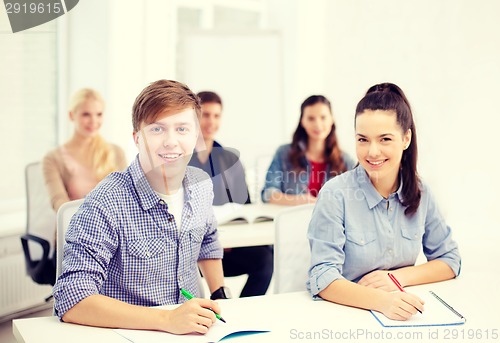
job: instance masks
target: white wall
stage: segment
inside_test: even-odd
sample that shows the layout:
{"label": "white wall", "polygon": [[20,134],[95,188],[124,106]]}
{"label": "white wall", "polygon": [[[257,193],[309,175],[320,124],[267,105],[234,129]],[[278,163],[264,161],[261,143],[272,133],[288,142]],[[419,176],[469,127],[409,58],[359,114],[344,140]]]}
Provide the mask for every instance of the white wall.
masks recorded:
{"label": "white wall", "polygon": [[353,152],[353,117],[356,104],[370,85],[388,80],[400,85],[406,93],[413,107],[419,140],[419,165],[421,174],[435,192],[444,213],[459,235],[472,232],[478,236],[492,232],[499,217],[495,197],[500,188],[498,177],[500,169],[494,151],[497,138],[495,132],[499,109],[497,102],[500,78],[500,41],[498,37],[500,30],[500,2],[494,0],[477,2],[469,0],[423,1],[384,0],[380,1],[332,1],[328,3],[327,48],[328,59],[324,66],[326,86],[336,105],[337,115],[344,125],[340,128],[341,143]]}
{"label": "white wall", "polygon": [[[500,87],[500,39],[500,21],[495,17],[500,11],[500,1],[484,0],[479,4],[472,0],[413,1],[381,0],[376,2],[368,0],[268,0],[268,29],[279,30],[283,38],[283,78],[285,143],[297,125],[300,103],[310,94],[324,94],[331,100],[338,127],[338,135],[343,148],[354,156],[353,121],[355,105],[369,86],[379,82],[390,81],[400,85],[407,94],[413,107],[418,129],[421,174],[432,187],[448,220],[460,230],[470,230],[472,226],[491,227],[497,209],[492,194],[500,189],[496,176],[499,169],[492,154],[496,136],[493,123],[498,111],[495,100]],[[72,39],[69,64],[69,88],[73,90],[92,81],[103,91],[108,103],[105,135],[111,140],[127,147],[131,158],[136,153],[131,140],[130,110],[136,95],[148,82],[161,78],[175,78],[175,59],[168,47],[175,43],[176,25],[171,1],[151,0],[109,1],[100,14],[93,11],[102,6],[100,0],[85,0],[69,13],[72,21],[68,35]],[[237,130],[241,128],[225,125],[223,130]],[[242,148],[249,147],[250,142],[241,142]],[[238,87],[245,92],[244,81]]]}
{"label": "white wall", "polygon": [[[282,33],[283,41],[283,76],[284,110],[286,117],[284,124],[286,139],[283,143],[291,141],[292,135],[297,126],[300,115],[300,105],[307,97],[313,94],[322,94],[330,98],[327,87],[327,80],[325,76],[325,67],[328,62],[327,49],[327,31],[328,15],[327,10],[328,0],[316,0],[312,1],[300,0],[268,0],[269,27]],[[333,109],[335,106],[335,100],[331,98]]]}
{"label": "white wall", "polygon": [[[104,2],[100,0],[87,0],[79,3],[68,15],[66,38],[68,46],[67,88],[69,89],[68,97],[75,91],[82,87],[94,87],[102,93],[106,101],[105,118],[102,132],[107,139],[125,148],[130,161],[137,152],[132,140],[131,109],[136,96],[149,83],[160,78],[174,78],[175,62],[167,46],[174,44],[173,31],[175,24],[172,18],[172,2],[159,0],[131,0],[127,1],[111,0]],[[61,134],[61,142],[65,141],[72,134],[72,127],[65,118],[67,131]]]}
{"label": "white wall", "polygon": [[184,82],[192,87],[193,91],[214,90],[220,95],[223,101],[223,108],[222,124],[217,135],[217,141],[226,147],[237,149],[243,164],[247,169],[253,166],[258,158],[267,155],[285,141],[284,130],[282,82],[283,75],[282,62],[281,36],[278,32],[261,30],[240,32],[226,31],[192,32],[183,36],[185,73],[179,81]]}

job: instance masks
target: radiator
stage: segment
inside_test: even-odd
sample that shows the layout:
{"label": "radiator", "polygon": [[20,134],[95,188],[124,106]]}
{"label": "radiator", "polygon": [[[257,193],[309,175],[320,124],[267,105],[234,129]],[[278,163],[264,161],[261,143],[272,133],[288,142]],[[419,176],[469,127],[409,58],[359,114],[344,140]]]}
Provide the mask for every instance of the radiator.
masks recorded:
{"label": "radiator", "polygon": [[24,258],[23,253],[5,255],[0,257],[0,319],[13,313],[23,311],[45,303],[45,298],[51,294],[52,286],[48,285],[39,285],[32,281],[26,273]]}

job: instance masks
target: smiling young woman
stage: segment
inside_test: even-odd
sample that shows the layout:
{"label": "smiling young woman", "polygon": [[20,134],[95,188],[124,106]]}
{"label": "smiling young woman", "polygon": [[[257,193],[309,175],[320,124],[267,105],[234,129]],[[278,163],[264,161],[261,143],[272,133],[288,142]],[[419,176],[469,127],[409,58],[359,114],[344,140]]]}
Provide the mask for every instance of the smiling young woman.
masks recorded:
{"label": "smiling young woman", "polygon": [[262,201],[284,205],[296,205],[315,202],[320,189],[326,181],[354,167],[356,162],[347,154],[340,149],[336,134],[336,127],[331,108],[330,100],[321,95],[312,95],[302,103],[299,123],[294,133],[291,144],[282,145],[276,152],[266,175],[266,180],[262,194]]}
{"label": "smiling young woman", "polygon": [[[417,172],[417,143],[416,130],[410,105],[402,90],[394,84],[385,83],[372,86],[357,105],[355,118],[356,148],[359,165],[353,170],[347,172],[325,184],[319,197],[309,226],[308,237],[311,245],[312,263],[309,273],[308,288],[312,296],[341,304],[378,311],[392,319],[405,320],[424,308],[421,299],[409,293],[397,292],[397,288],[388,276],[388,270],[405,286],[434,282],[450,279],[459,274],[461,262],[457,244],[452,238],[451,230],[446,224],[429,189],[420,179]],[[420,265],[414,265],[422,248],[428,262]]]}
{"label": "smiling young woman", "polygon": [[104,101],[100,94],[92,89],[86,88],[80,90],[74,94],[70,102],[69,111],[69,117],[74,125],[74,131],[71,139],[61,146],[49,152],[43,159],[43,168],[46,185],[50,195],[53,208],[56,212],[62,204],[69,201],[82,198],[96,186],[98,182],[111,172],[125,169],[126,165],[125,155],[122,149],[116,145],[106,142],[99,133],[103,121]]}

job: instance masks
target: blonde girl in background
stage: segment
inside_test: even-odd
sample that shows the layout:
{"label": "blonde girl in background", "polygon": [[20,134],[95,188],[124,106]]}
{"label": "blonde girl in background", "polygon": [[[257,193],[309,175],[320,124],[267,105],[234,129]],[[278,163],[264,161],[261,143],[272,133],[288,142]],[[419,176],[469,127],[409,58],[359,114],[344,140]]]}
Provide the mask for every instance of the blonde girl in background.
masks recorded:
{"label": "blonde girl in background", "polygon": [[116,145],[106,142],[99,133],[103,121],[104,101],[100,94],[93,89],[85,88],[76,92],[71,99],[69,109],[69,117],[74,125],[74,132],[71,138],[64,144],[49,152],[43,159],[43,169],[45,181],[51,200],[52,206],[56,212],[63,203],[85,197],[105,176],[114,171],[123,170],[126,166],[126,161],[124,151]]}

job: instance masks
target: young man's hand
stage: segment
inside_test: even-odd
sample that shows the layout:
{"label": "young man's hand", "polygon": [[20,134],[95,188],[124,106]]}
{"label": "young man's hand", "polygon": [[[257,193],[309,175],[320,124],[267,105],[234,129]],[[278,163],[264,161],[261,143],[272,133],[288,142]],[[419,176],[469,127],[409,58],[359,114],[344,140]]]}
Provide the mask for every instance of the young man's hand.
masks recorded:
{"label": "young man's hand", "polygon": [[208,309],[211,309],[217,313],[220,313],[220,307],[216,302],[208,299],[198,298],[189,300],[174,310],[164,311],[166,318],[165,327],[161,330],[176,334],[185,334],[194,332],[202,334],[207,333],[209,328],[216,320],[215,313]]}

